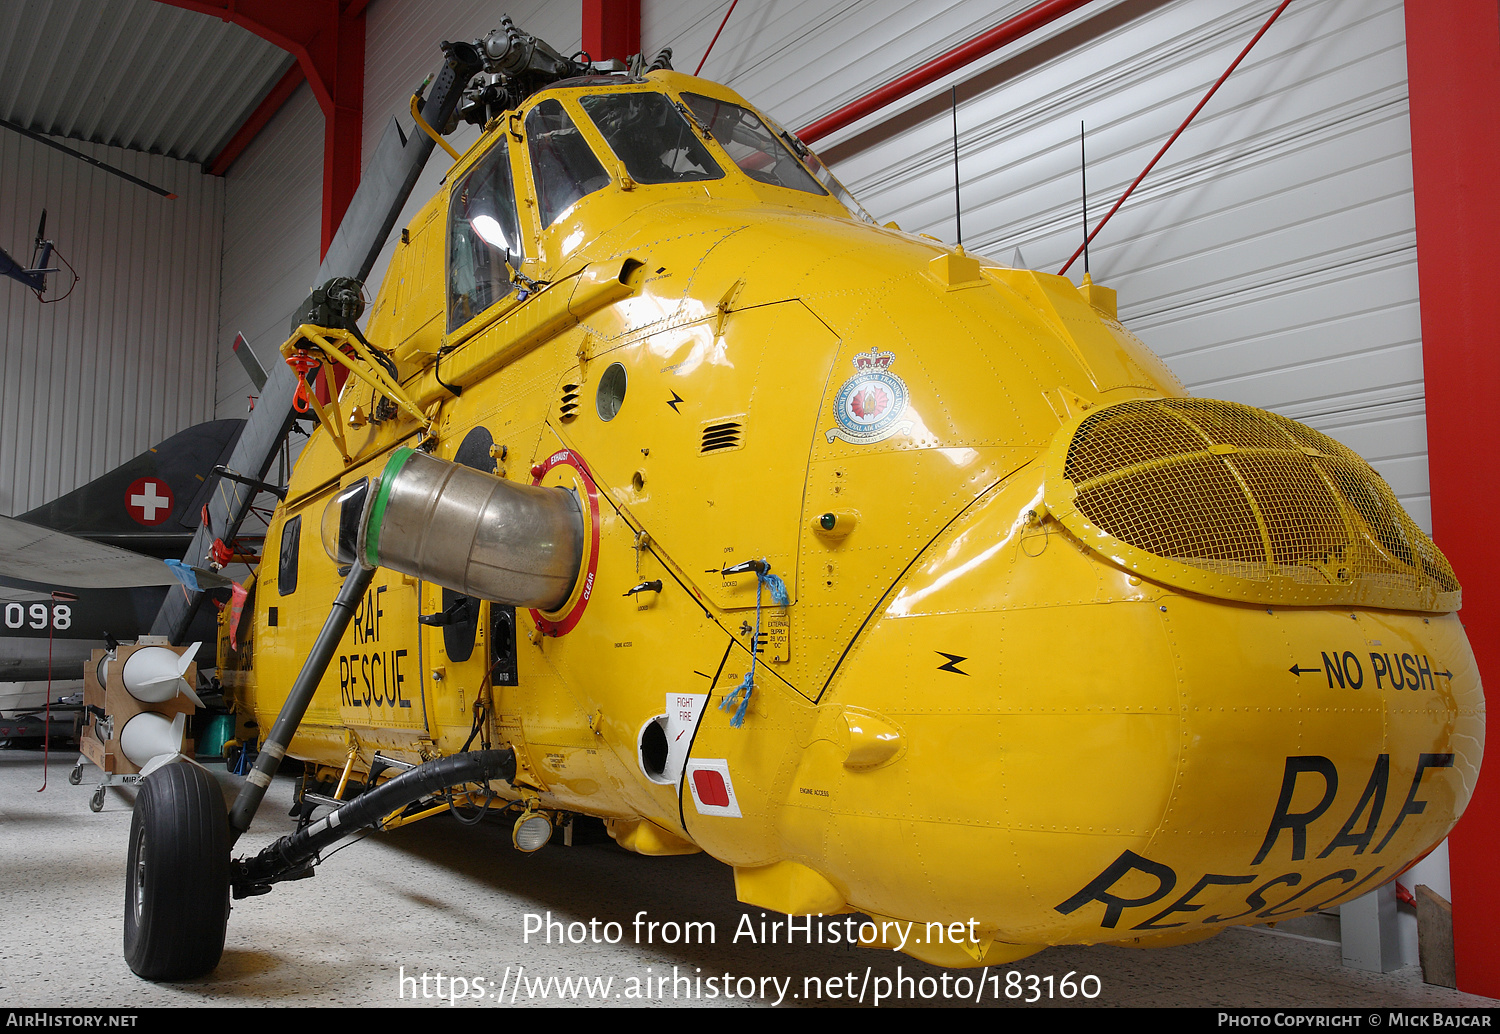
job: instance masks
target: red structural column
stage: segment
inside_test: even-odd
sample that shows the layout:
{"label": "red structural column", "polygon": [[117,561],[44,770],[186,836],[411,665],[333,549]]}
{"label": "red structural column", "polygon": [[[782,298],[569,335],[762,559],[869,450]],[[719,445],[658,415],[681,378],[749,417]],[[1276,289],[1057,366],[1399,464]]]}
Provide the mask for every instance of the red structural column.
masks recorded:
{"label": "red structural column", "polygon": [[582,47],[595,61],[616,58],[623,60],[641,51],[640,34],[640,0],[582,0]]}
{"label": "red structural column", "polygon": [[[360,181],[361,165],[366,0],[158,0],[169,5],[208,14],[240,26],[294,55],[325,115],[322,233],[322,250],[325,254]],[[263,123],[274,113],[258,109],[251,117]],[[222,155],[214,164],[215,169],[229,165]],[[272,90],[284,102],[288,90]],[[231,146],[248,144],[237,135]]]}
{"label": "red structural column", "polygon": [[335,27],[331,37],[321,33],[314,41],[313,58],[322,71],[330,100],[323,105],[325,120],[321,255],[326,253],[360,182],[364,78],[365,20],[362,12],[353,17],[340,13],[334,17]]}
{"label": "red structural column", "polygon": [[[1408,1],[1405,7],[1422,337],[1434,538],[1454,566],[1463,588],[1462,618],[1491,699],[1500,691],[1500,554],[1494,541],[1500,519],[1500,355],[1493,286],[1500,269],[1500,192],[1494,188],[1500,165],[1500,12],[1495,0],[1446,0],[1440,3]],[[1484,768],[1467,811],[1450,839],[1455,954],[1459,989],[1500,998],[1500,741],[1491,733]]]}

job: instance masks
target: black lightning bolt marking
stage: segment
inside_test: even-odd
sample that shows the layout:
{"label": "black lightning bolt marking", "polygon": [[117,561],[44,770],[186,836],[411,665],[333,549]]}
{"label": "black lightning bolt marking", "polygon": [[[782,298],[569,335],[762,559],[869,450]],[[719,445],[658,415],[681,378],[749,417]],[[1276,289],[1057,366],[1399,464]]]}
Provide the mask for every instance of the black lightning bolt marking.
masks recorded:
{"label": "black lightning bolt marking", "polygon": [[680,413],[677,407],[684,400],[674,391],[672,392],[673,398],[666,403],[677,413]]}
{"label": "black lightning bolt marking", "polygon": [[941,651],[935,651],[941,656],[947,658],[947,663],[940,665],[938,670],[969,676],[970,673],[963,671],[956,666],[968,658],[964,656],[955,655]]}

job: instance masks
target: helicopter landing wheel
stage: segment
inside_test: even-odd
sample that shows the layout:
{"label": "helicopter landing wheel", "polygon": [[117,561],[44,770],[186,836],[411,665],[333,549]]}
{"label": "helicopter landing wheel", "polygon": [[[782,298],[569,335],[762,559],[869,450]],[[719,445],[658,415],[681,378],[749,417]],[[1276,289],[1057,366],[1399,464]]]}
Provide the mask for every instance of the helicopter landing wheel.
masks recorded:
{"label": "helicopter landing wheel", "polygon": [[214,969],[222,955],[229,911],[230,847],[226,809],[217,783],[207,772],[193,764],[182,762],[165,765],[139,784],[130,833],[124,916],[124,956],[136,975],[152,981],[180,980],[200,976]]}
{"label": "helicopter landing wheel", "polygon": [[90,797],[89,806],[91,810],[96,813],[102,811],[105,797],[105,787],[101,784]]}
{"label": "helicopter landing wheel", "polygon": [[68,781],[71,785],[80,785],[82,778],[82,771],[81,767],[76,767],[69,772]]}

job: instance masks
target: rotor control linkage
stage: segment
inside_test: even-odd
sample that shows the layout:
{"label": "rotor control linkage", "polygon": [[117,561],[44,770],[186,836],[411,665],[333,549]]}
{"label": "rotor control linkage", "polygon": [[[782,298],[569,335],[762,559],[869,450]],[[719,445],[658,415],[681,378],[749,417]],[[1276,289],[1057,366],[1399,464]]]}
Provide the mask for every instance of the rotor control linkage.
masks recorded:
{"label": "rotor control linkage", "polygon": [[415,767],[366,792],[330,814],[295,833],[279,839],[253,857],[235,860],[232,864],[231,887],[235,899],[267,893],[275,882],[309,877],[319,851],[355,831],[378,823],[381,819],[421,799],[450,788],[473,783],[486,784],[499,778],[511,783],[516,773],[516,757],[512,748],[465,752],[440,758]]}
{"label": "rotor control linkage", "polygon": [[223,465],[218,465],[213,468],[213,473],[223,479],[255,488],[259,491],[271,493],[284,502],[287,497],[289,489],[285,486],[278,486],[242,475]]}
{"label": "rotor control linkage", "polygon": [[328,617],[299,673],[257,758],[230,811],[229,820],[231,842],[248,828],[326,669],[374,576],[375,568],[356,564],[345,579]]}

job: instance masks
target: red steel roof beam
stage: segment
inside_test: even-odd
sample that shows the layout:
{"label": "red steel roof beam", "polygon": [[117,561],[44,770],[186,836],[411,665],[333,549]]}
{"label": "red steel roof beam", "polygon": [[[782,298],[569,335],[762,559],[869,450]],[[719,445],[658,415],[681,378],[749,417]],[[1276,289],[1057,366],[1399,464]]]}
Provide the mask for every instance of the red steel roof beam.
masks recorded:
{"label": "red steel roof beam", "polygon": [[320,260],[327,251],[360,182],[364,84],[365,19],[362,13],[354,17],[336,13],[332,35],[325,31],[317,36],[310,47],[330,94],[330,103],[324,106],[325,119],[322,224]]}
{"label": "red steel roof beam", "polygon": [[322,249],[325,253],[360,180],[365,29],[364,2],[340,4],[339,0],[301,0],[295,4],[279,0],[157,0],[167,4],[220,18],[249,30],[295,56],[325,115]]}
{"label": "red steel roof beam", "polygon": [[946,75],[1011,43],[1084,6],[1090,0],[1046,0],[959,46],[929,61],[889,83],[823,117],[801,130],[797,134],[803,142],[810,144],[940,79]]}

